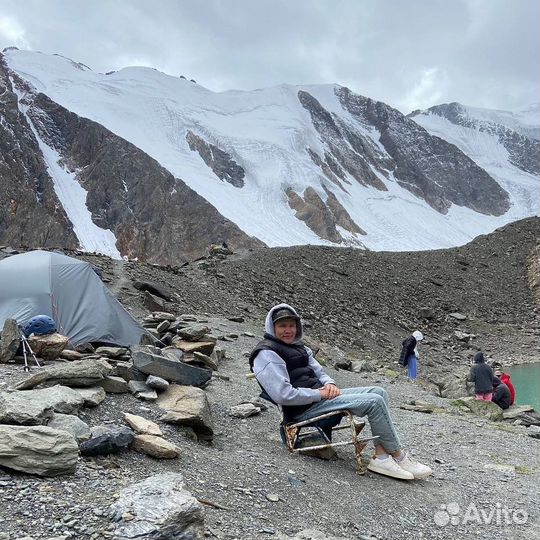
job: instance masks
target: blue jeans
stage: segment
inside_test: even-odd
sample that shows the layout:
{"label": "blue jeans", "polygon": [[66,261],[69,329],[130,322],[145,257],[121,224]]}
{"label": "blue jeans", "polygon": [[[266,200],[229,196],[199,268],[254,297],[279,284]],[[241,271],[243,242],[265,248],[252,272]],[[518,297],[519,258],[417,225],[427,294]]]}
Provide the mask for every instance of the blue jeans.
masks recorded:
{"label": "blue jeans", "polygon": [[417,372],[418,360],[416,356],[412,355],[408,357],[408,362],[407,366],[408,370],[408,378],[412,380],[416,379],[417,377]]}
{"label": "blue jeans", "polygon": [[360,417],[367,416],[373,435],[379,437],[374,443],[383,447],[388,454],[400,450],[399,440],[391,419],[388,407],[388,394],[382,387],[373,386],[371,387],[358,387],[341,389],[342,394],[334,399],[317,402],[294,420],[299,421],[307,420],[316,416],[337,410],[348,409],[355,415]]}

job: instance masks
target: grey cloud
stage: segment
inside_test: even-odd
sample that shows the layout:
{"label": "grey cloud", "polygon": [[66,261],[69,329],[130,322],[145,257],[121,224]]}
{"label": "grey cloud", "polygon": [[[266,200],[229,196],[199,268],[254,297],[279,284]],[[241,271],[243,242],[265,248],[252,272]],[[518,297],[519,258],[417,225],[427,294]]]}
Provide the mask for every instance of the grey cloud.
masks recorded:
{"label": "grey cloud", "polygon": [[0,47],[10,45],[5,27],[6,18],[17,23],[25,31],[23,44],[44,52],[62,54],[103,72],[138,63],[157,68],[173,75],[183,74],[214,90],[258,88],[280,84],[338,83],[364,95],[387,102],[405,112],[447,101],[457,101],[470,105],[497,108],[512,108],[538,101],[540,52],[539,34],[540,4],[535,0],[508,1],[504,0],[294,0],[191,0],[150,2],[146,0],[82,1],[0,0]]}

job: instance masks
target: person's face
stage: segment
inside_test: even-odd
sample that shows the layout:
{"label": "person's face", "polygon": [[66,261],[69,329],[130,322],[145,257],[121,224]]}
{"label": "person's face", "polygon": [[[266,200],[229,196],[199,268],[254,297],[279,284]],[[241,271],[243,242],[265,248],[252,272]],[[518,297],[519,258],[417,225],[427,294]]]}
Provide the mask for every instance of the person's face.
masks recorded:
{"label": "person's face", "polygon": [[278,321],[274,325],[274,329],[276,338],[288,344],[292,343],[296,337],[297,327],[295,319],[283,319]]}

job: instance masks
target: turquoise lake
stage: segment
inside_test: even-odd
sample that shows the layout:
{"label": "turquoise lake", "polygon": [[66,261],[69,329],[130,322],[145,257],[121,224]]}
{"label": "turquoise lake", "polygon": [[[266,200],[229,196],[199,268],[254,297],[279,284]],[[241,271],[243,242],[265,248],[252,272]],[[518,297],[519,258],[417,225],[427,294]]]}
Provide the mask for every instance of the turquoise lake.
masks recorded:
{"label": "turquoise lake", "polygon": [[512,381],[516,390],[516,404],[521,405],[530,405],[534,407],[537,412],[540,412],[540,363],[532,363],[508,367],[508,372],[510,373]]}

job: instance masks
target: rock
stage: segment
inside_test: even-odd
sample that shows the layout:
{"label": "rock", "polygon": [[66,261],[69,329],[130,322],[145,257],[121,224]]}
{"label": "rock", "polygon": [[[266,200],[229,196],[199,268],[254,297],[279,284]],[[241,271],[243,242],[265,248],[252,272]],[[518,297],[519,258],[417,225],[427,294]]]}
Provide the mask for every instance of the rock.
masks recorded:
{"label": "rock", "polygon": [[56,429],[46,426],[22,426],[0,425],[0,465],[7,468],[31,474],[36,474],[42,476],[55,476],[65,474],[72,474],[75,470],[78,458],[79,450],[77,443],[73,437],[65,431]]}
{"label": "rock", "polygon": [[356,360],[351,362],[351,368],[350,370],[357,373],[364,372],[373,372],[377,369],[374,365],[369,362],[365,360],[362,360],[358,361]]}
{"label": "rock", "polygon": [[417,400],[414,400],[405,404],[401,404],[400,407],[401,409],[419,412],[428,413],[433,413],[435,409],[435,406],[431,404]]}
{"label": "rock", "polygon": [[534,411],[533,407],[528,405],[523,405],[519,406],[515,405],[508,409],[503,411],[503,419],[513,419],[518,417],[524,413]]}
{"label": "rock", "polygon": [[176,316],[173,314],[168,312],[162,311],[154,311],[151,315],[151,320],[156,322],[160,322],[166,320],[173,322],[176,320]]}
{"label": "rock", "polygon": [[69,433],[79,442],[87,440],[91,437],[91,432],[89,426],[78,417],[74,415],[60,414],[55,413],[47,425],[52,428],[56,429],[63,430]]}
{"label": "rock", "polygon": [[143,302],[145,307],[154,312],[157,311],[164,311],[165,307],[165,300],[153,294],[148,291],[144,291],[144,297]]}
{"label": "rock", "polygon": [[234,322],[242,323],[245,321],[244,317],[240,316],[232,316],[228,317],[228,320]]}
{"label": "rock", "polygon": [[168,301],[171,301],[172,295],[169,290],[165,287],[161,285],[154,282],[141,280],[133,282],[133,284],[136,289],[143,291],[147,291],[153,295],[161,298]]}
{"label": "rock", "polygon": [[478,416],[482,416],[494,421],[499,421],[503,419],[503,410],[496,404],[490,401],[477,400],[473,397],[467,397],[455,400],[451,403],[456,406],[460,406],[465,407]]}
{"label": "rock", "polygon": [[75,351],[85,354],[92,354],[96,351],[95,350],[94,346],[90,343],[86,342],[81,344],[80,344],[75,347]]}
{"label": "rock", "polygon": [[218,365],[216,361],[210,356],[204,354],[200,352],[195,351],[193,354],[193,361],[200,363],[209,368],[213,370],[217,370],[218,369]]}
{"label": "rock", "polygon": [[104,389],[108,393],[114,393],[118,394],[125,393],[129,392],[128,384],[124,378],[116,376],[108,375],[103,380],[99,381],[98,385]]}
{"label": "rock", "polygon": [[418,310],[418,314],[420,318],[431,320],[435,318],[435,315],[432,309],[428,307],[420,307]]}
{"label": "rock", "polygon": [[177,340],[173,340],[173,345],[184,352],[188,353],[197,351],[207,355],[211,354],[215,346],[215,342],[211,341],[195,342],[191,342],[179,339]]}
{"label": "rock", "polygon": [[466,316],[462,314],[457,312],[453,312],[448,315],[450,317],[460,321],[466,320],[467,318]]}
{"label": "rock", "polygon": [[136,433],[141,434],[160,436],[162,435],[161,429],[156,423],[137,415],[135,415],[128,413],[124,413],[124,419],[128,424]]}
{"label": "rock", "polygon": [[177,332],[179,336],[187,341],[196,342],[198,341],[210,331],[208,327],[202,324],[193,325],[187,326],[183,328],[179,328]]}
{"label": "rock", "polygon": [[147,386],[153,389],[162,391],[167,389],[169,386],[169,382],[166,380],[160,377],[153,375],[149,375],[145,381]]}
{"label": "rock", "polygon": [[92,430],[92,438],[80,444],[80,450],[82,455],[88,456],[107,455],[112,453],[116,453],[125,449],[133,442],[134,436],[133,431],[126,427],[108,426],[98,426]]}
{"label": "rock", "polygon": [[211,378],[212,374],[210,370],[190,365],[162,356],[152,354],[147,352],[141,347],[136,347],[132,355],[134,366],[139,370],[149,375],[155,375],[176,383],[184,385],[203,386],[207,384]]}
{"label": "rock", "polygon": [[128,386],[129,391],[137,398],[150,401],[155,401],[158,396],[156,391],[148,386],[142,381],[129,381]]}
{"label": "rock", "polygon": [[20,344],[21,336],[16,319],[5,319],[0,341],[0,363],[6,363],[11,361],[15,356]]}
{"label": "rock", "polygon": [[113,370],[112,366],[106,361],[101,359],[96,359],[92,360],[87,359],[45,368],[17,384],[16,388],[20,390],[25,390],[46,382],[48,385],[57,384],[69,386],[81,387],[94,386],[106,376],[111,374]]}
{"label": "rock", "polygon": [[178,457],[178,448],[170,442],[158,436],[146,434],[140,434],[135,436],[132,446],[134,450],[159,459],[172,459]]}
{"label": "rock", "polygon": [[527,428],[527,435],[533,438],[540,439],[540,426],[535,425],[531,425],[531,426]]}
{"label": "rock", "polygon": [[234,406],[229,409],[229,415],[233,417],[242,418],[246,418],[260,413],[262,410],[251,403],[245,403]]}
{"label": "rock", "polygon": [[164,473],[147,478],[143,481],[129,486],[120,492],[118,501],[111,507],[114,526],[114,537],[118,539],[139,538],[200,540],[204,540],[204,515],[202,506],[185,488],[182,475],[175,473]]}
{"label": "rock", "polygon": [[63,359],[71,361],[78,360],[85,358],[83,354],[75,350],[64,349],[60,354],[60,358]]}
{"label": "rock", "polygon": [[117,358],[127,353],[127,349],[124,347],[117,347],[101,346],[96,349],[95,353],[101,356],[104,356],[110,358]]}
{"label": "rock", "polygon": [[384,370],[384,375],[389,378],[397,378],[399,375],[400,374],[396,371],[392,369],[388,369],[388,368]]}
{"label": "rock", "polygon": [[0,423],[32,425],[46,424],[54,412],[69,414],[76,412],[83,406],[84,400],[80,394],[71,388],[58,385],[50,388],[35,390],[8,392],[0,392]]}
{"label": "rock", "polygon": [[210,408],[206,394],[203,390],[190,386],[182,386],[173,384],[163,393],[158,398],[157,405],[166,412],[160,419],[168,423],[183,425],[192,426],[199,440],[212,440],[213,436],[213,426]]}
{"label": "rock", "polygon": [[157,332],[161,334],[162,333],[166,332],[171,325],[172,324],[168,321],[161,321],[156,328]]}
{"label": "rock", "polygon": [[463,332],[458,330],[454,332],[454,335],[458,340],[467,342],[477,337],[476,336],[476,335]]}
{"label": "rock", "polygon": [[42,335],[31,335],[28,339],[28,343],[36,356],[49,360],[57,359],[69,343],[69,337],[57,333]]}
{"label": "rock", "polygon": [[78,388],[74,390],[84,398],[84,407],[94,407],[98,405],[104,401],[106,397],[106,391],[101,387],[90,387],[86,388]]}

